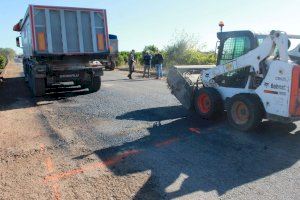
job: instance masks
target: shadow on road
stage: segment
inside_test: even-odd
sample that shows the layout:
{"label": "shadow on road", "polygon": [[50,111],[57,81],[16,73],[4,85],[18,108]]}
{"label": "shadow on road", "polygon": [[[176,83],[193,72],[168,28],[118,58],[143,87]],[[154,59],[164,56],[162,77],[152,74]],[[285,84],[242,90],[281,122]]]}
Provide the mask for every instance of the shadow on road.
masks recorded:
{"label": "shadow on road", "polygon": [[40,104],[40,102],[47,101],[48,103],[52,101],[62,100],[66,100],[71,97],[73,97],[90,94],[90,92],[86,89],[81,89],[78,87],[63,87],[65,88],[60,87],[58,88],[53,88],[47,89],[47,94],[42,97],[37,97],[36,99],[37,105],[43,105],[45,104],[41,103],[43,104]]}
{"label": "shadow on road", "polygon": [[169,106],[171,107],[166,107],[152,108],[144,110],[139,110],[131,112],[126,113],[122,115],[116,117],[116,119],[121,120],[127,120],[146,121],[151,121],[149,122],[156,121],[160,121],[174,119],[181,118],[191,114],[182,106]]}
{"label": "shadow on road", "polygon": [[18,109],[31,107],[35,105],[34,100],[25,82],[23,77],[18,77],[14,78],[6,78],[4,79],[4,83],[0,85],[0,111]]}
{"label": "shadow on road", "polygon": [[[124,176],[136,173],[150,170],[152,175],[136,195],[134,199],[147,199],[174,198],[200,191],[208,192],[216,190],[220,196],[227,191],[242,185],[268,176],[286,169],[295,164],[300,159],[300,134],[290,134],[290,132],[295,130],[296,126],[293,124],[284,125],[272,122],[264,122],[259,130],[251,133],[243,133],[233,130],[223,122],[216,123],[197,119],[195,116],[189,116],[177,119],[184,112],[182,106],[174,107],[156,108],[135,111],[118,117],[118,119],[157,121],[175,118],[176,120],[166,124],[157,125],[148,129],[150,135],[135,141],[123,144],[123,145],[95,151],[94,153],[103,161],[107,160],[124,152],[136,151],[141,152],[130,156],[114,166],[108,166],[115,175],[120,176]],[[172,188],[183,174],[185,178],[176,187]],[[190,127],[197,128],[198,132],[194,133],[190,131]],[[82,156],[77,158],[78,160],[86,156]],[[177,115],[173,116],[174,110]]]}
{"label": "shadow on road", "polygon": [[89,94],[88,90],[83,90],[77,87],[63,88],[54,88],[47,90],[47,94],[42,97],[33,97],[33,96],[28,86],[23,77],[18,77],[14,78],[5,78],[4,83],[0,85],[0,111],[29,108],[29,107],[40,106],[49,104],[53,101],[62,100],[66,100],[71,97]]}

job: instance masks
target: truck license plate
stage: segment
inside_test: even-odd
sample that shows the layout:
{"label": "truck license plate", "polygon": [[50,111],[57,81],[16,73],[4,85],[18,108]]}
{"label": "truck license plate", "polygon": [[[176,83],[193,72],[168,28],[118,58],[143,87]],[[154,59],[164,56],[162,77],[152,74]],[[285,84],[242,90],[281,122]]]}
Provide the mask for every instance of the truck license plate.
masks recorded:
{"label": "truck license plate", "polygon": [[60,75],[60,78],[78,78],[79,76],[79,74],[63,74],[65,75]]}

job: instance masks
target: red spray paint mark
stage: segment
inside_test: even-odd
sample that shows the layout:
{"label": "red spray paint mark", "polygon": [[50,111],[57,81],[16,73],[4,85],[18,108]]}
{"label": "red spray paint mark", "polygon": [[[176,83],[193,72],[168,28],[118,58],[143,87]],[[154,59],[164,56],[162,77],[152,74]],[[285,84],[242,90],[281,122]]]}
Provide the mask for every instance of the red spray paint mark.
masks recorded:
{"label": "red spray paint mark", "polygon": [[165,141],[161,142],[155,144],[155,147],[161,147],[169,145],[179,140],[179,138],[177,137],[173,138],[172,138]]}
{"label": "red spray paint mark", "polygon": [[189,132],[190,131],[194,133],[199,134],[201,133],[199,128],[189,128]]}
{"label": "red spray paint mark", "polygon": [[64,178],[74,175],[79,174],[84,172],[93,170],[97,168],[101,168],[108,167],[114,165],[118,163],[123,159],[132,155],[135,155],[140,153],[142,151],[138,150],[132,150],[124,152],[123,153],[119,155],[102,162],[100,162],[85,166],[77,169],[71,170],[64,172],[52,175],[45,177],[45,181],[48,182],[53,181],[57,181]]}

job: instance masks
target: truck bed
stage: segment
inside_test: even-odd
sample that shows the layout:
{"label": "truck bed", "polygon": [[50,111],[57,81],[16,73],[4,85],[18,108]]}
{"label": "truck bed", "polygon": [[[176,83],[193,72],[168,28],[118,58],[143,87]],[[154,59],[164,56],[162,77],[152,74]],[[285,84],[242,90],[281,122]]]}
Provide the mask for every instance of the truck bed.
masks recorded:
{"label": "truck bed", "polygon": [[21,32],[23,48],[25,57],[35,56],[80,55],[90,55],[92,54],[97,55],[104,54],[109,52],[109,40],[107,24],[106,10],[100,9],[73,8],[69,7],[40,6],[39,5],[30,5],[23,20],[22,20],[15,26],[14,30]]}

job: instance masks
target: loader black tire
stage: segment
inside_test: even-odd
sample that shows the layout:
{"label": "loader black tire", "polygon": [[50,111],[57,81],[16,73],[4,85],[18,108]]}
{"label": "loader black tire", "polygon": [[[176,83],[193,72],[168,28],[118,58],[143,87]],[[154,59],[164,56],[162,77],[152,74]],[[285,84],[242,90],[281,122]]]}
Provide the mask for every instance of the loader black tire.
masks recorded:
{"label": "loader black tire", "polygon": [[101,78],[100,76],[96,76],[92,79],[91,83],[88,88],[89,88],[89,92],[93,93],[99,91],[101,87]]}
{"label": "loader black tire", "polygon": [[221,115],[224,110],[223,107],[223,102],[220,94],[219,93],[216,89],[207,87],[208,88],[200,88],[195,90],[194,101],[194,105],[196,113],[202,118],[207,119],[213,119]]}
{"label": "loader black tire", "polygon": [[264,111],[263,112],[263,107],[261,102],[258,96],[253,94],[239,94],[234,96],[228,101],[227,108],[227,116],[229,124],[238,130],[243,131],[249,131],[254,129],[258,127],[262,120]]}

